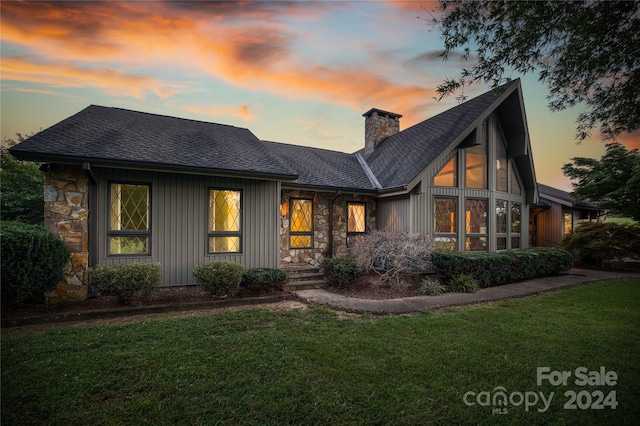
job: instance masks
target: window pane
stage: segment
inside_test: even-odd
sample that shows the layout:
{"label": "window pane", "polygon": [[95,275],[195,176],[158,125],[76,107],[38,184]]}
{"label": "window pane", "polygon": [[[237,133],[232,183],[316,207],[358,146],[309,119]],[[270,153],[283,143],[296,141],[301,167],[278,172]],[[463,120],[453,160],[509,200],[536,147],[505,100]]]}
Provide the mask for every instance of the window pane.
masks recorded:
{"label": "window pane", "polygon": [[240,237],[236,236],[209,236],[209,253],[236,253],[240,252]]}
{"label": "window pane", "polygon": [[241,213],[241,195],[240,191],[224,190],[210,190],[209,213],[209,231],[228,231],[226,232],[240,231]]}
{"label": "window pane", "polygon": [[457,187],[457,177],[456,156],[454,156],[438,173],[434,178],[434,186]]}
{"label": "window pane", "polygon": [[466,200],[466,233],[487,234],[487,200],[472,200]]}
{"label": "window pane", "polygon": [[511,232],[516,233],[521,233],[521,205],[518,203],[513,203],[511,209]]}
{"label": "window pane", "polygon": [[515,172],[512,167],[511,174],[511,193],[516,194],[521,194],[521,188],[517,178],[517,176]]}
{"label": "window pane", "polygon": [[507,167],[508,163],[506,147],[500,136],[497,142],[497,164],[496,171],[497,175],[496,188],[498,191],[507,192],[508,190],[508,184],[507,180],[508,176],[507,171]]}
{"label": "window pane", "polygon": [[511,240],[511,247],[512,249],[516,249],[520,248],[520,237],[512,237]]}
{"label": "window pane", "polygon": [[487,183],[487,123],[485,122],[483,126],[482,144],[470,147],[465,150],[465,165],[466,187],[471,188],[487,189]]}
{"label": "window pane", "polygon": [[565,212],[564,215],[564,234],[568,234],[572,232],[573,228],[573,214],[569,212]]}
{"label": "window pane", "polygon": [[487,238],[485,237],[467,237],[466,240],[466,250],[469,251],[486,251],[487,249]]}
{"label": "window pane", "polygon": [[447,198],[436,198],[436,222],[435,233],[456,233],[456,200]]}
{"label": "window pane", "polygon": [[145,185],[123,184],[113,183],[111,186],[110,203],[110,230],[116,230],[145,231],[149,230],[148,218],[149,216],[149,186]]}
{"label": "window pane", "polygon": [[457,250],[457,237],[435,237],[436,250],[440,252],[448,252]]}
{"label": "window pane", "polygon": [[290,248],[311,248],[312,244],[312,240],[310,235],[292,235],[290,238]]}
{"label": "window pane", "polygon": [[359,233],[365,233],[365,204],[348,204],[348,232]]}
{"label": "window pane", "polygon": [[109,250],[110,254],[144,254],[148,253],[148,244],[149,238],[140,236],[111,236],[109,239]]}
{"label": "window pane", "polygon": [[496,203],[496,232],[500,234],[501,233],[507,233],[507,202],[499,199]]}
{"label": "window pane", "polygon": [[313,204],[311,200],[291,200],[292,209],[291,216],[291,232],[311,232],[313,228],[312,227],[313,222],[312,211],[313,210],[312,206]]}
{"label": "window pane", "polygon": [[497,240],[497,250],[506,250],[507,248],[507,238],[505,237],[498,237]]}

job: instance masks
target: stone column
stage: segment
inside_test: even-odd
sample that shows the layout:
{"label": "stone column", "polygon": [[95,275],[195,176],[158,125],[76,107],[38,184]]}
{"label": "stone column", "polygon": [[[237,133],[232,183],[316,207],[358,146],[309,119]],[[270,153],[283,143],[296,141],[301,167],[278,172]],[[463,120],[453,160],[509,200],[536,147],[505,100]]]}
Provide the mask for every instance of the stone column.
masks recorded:
{"label": "stone column", "polygon": [[80,165],[68,165],[52,164],[45,174],[44,193],[44,225],[49,232],[64,242],[70,253],[70,258],[65,267],[63,277],[57,285],[55,290],[46,295],[47,302],[52,302],[68,300],[86,300],[88,293],[87,277],[88,259],[88,180]]}

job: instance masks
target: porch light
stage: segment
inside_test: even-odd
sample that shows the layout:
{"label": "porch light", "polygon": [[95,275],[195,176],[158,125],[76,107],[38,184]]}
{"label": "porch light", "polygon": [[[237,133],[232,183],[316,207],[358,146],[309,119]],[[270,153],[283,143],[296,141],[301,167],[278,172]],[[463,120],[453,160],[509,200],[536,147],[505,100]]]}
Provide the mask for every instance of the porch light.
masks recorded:
{"label": "porch light", "polygon": [[289,215],[289,204],[288,202],[283,202],[280,206],[281,217],[288,217]]}

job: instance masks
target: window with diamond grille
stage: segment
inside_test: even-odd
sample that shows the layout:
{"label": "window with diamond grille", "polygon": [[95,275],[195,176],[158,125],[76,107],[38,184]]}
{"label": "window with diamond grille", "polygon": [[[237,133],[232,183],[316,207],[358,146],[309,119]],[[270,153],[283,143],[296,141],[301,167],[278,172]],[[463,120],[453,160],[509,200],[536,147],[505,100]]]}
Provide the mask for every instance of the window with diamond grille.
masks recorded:
{"label": "window with diamond grille", "polygon": [[487,251],[487,200],[481,199],[468,199],[465,201],[466,223],[466,251]]}
{"label": "window with diamond grille", "polygon": [[290,248],[313,248],[313,201],[306,199],[291,199],[290,228]]}
{"label": "window with diamond grille", "polygon": [[508,205],[507,201],[503,200],[496,200],[496,250],[507,250],[507,235]]}
{"label": "window with diamond grille", "polygon": [[511,249],[515,249],[520,248],[521,224],[521,203],[512,203],[511,208]]}
{"label": "window with diamond grille", "polygon": [[242,220],[242,195],[240,190],[232,190],[212,189],[209,191],[208,248],[209,253],[241,253],[242,228],[241,224]]}
{"label": "window with diamond grille", "polygon": [[365,204],[361,203],[348,203],[348,233],[362,233],[366,232],[365,211]]}
{"label": "window with diamond grille", "polygon": [[109,197],[110,215],[108,237],[109,255],[145,255],[150,253],[149,247],[150,231],[150,186],[146,184],[114,183],[110,183]]}
{"label": "window with diamond grille", "polygon": [[457,229],[457,200],[453,198],[435,198],[435,233],[436,249],[439,251],[453,251],[457,250],[457,242],[458,238]]}

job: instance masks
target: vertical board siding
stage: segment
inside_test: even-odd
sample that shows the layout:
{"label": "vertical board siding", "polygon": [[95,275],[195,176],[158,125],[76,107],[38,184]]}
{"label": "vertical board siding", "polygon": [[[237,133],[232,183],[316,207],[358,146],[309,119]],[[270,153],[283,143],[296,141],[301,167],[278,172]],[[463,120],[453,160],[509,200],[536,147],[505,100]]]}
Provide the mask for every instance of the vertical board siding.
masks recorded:
{"label": "vertical board siding", "polygon": [[[137,262],[160,262],[163,267],[163,286],[189,285],[195,284],[191,271],[197,265],[216,260],[233,261],[249,268],[278,266],[278,250],[279,232],[277,220],[280,196],[277,182],[260,181],[244,179],[114,169],[94,168],[99,182],[97,191],[98,209],[94,217],[97,221],[97,255],[97,264],[112,265],[122,265]],[[106,237],[109,217],[108,194],[108,184],[113,181],[121,181],[151,184],[151,256],[109,256]],[[210,188],[238,189],[242,191],[242,254],[208,254],[208,200]]]}
{"label": "vertical board siding", "polygon": [[377,227],[380,229],[399,232],[410,232],[410,197],[408,196],[402,196],[378,199],[376,208],[377,216]]}

